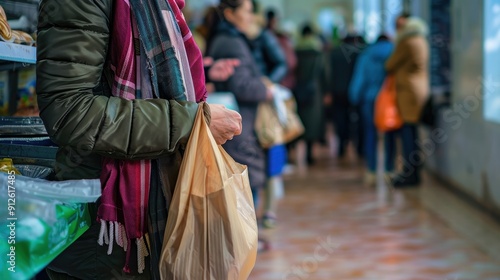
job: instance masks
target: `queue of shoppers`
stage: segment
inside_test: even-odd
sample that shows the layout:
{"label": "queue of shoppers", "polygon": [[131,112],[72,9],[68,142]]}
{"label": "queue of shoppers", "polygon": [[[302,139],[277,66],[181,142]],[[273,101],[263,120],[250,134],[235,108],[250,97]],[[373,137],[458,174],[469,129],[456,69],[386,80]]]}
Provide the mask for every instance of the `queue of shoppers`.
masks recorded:
{"label": "queue of shoppers", "polygon": [[[420,181],[420,169],[416,143],[418,139],[417,127],[429,93],[427,72],[429,57],[426,26],[421,20],[405,15],[398,17],[396,39],[382,34],[374,44],[369,45],[358,35],[349,35],[333,49],[311,22],[303,23],[294,35],[281,29],[277,11],[261,11],[256,0],[222,0],[215,6],[208,9],[200,26],[190,29],[183,15],[184,0],[104,1],[70,1],[42,0],[38,30],[37,91],[41,117],[53,141],[59,145],[56,176],[59,180],[100,178],[103,186],[103,197],[97,202],[89,205],[93,225],[84,234],[48,266],[47,273],[51,279],[112,279],[116,271],[124,270],[135,279],[160,279],[159,264],[170,205],[185,146],[190,136],[198,108],[204,114],[214,139],[235,161],[248,167],[249,182],[260,227],[272,228],[279,225],[277,194],[283,187],[283,173],[287,160],[287,142],[264,148],[258,140],[255,123],[260,103],[276,101],[274,86],[286,86],[297,105],[297,112],[305,128],[304,134],[297,140],[306,142],[306,161],[309,166],[316,163],[314,146],[324,140],[326,111],[330,107],[338,140],[338,157],[346,157],[352,132],[353,114],[357,115],[356,150],[359,157],[366,159],[366,182],[372,186],[375,182],[379,152],[378,144],[379,134],[374,124],[375,102],[388,74],[395,77],[397,107],[404,123],[400,129],[383,133],[385,146],[385,171],[395,187],[416,186]],[[99,220],[109,220],[124,223],[124,232],[130,240],[147,236],[148,257],[145,264],[129,261],[144,253],[132,246],[126,251],[96,245],[104,229]],[[205,103],[207,96],[214,92],[231,92],[236,100],[238,112],[219,105]],[[403,161],[398,173],[396,138],[401,138]],[[133,199],[116,198],[117,194],[130,194]],[[51,13],[48,9],[56,4],[60,13]],[[264,240],[261,250],[269,249],[270,245]],[[264,199],[263,211],[259,211],[261,204],[261,195]],[[346,56],[346,50],[357,50]],[[139,223],[127,223],[128,218]],[[141,200],[136,203],[137,191]]]}

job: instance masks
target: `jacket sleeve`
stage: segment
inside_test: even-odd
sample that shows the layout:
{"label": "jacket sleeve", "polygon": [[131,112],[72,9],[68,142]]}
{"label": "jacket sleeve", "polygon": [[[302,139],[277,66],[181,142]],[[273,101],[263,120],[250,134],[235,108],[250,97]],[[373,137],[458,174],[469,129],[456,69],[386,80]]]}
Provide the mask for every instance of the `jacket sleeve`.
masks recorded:
{"label": "jacket sleeve", "polygon": [[40,114],[53,141],[60,146],[68,146],[106,156],[121,159],[148,159],[174,152],[179,145],[187,142],[198,107],[195,103],[182,103],[160,99],[148,100],[130,100],[93,94],[93,89],[99,85],[106,59],[110,34],[111,11],[113,1],[42,0],[39,12],[37,62],[37,91]]}
{"label": "jacket sleeve", "polygon": [[266,61],[271,67],[269,75],[269,78],[272,82],[277,83],[281,82],[287,74],[288,68],[285,54],[275,35],[268,30],[264,30],[262,35],[264,43],[263,45],[263,49]]}
{"label": "jacket sleeve", "polygon": [[399,42],[401,43],[398,43],[393,53],[386,62],[385,67],[388,73],[392,73],[397,70],[398,67],[403,63],[406,58],[407,60],[407,51],[408,47],[404,46],[404,42]]}
{"label": "jacket sleeve", "polygon": [[365,69],[368,58],[366,54],[362,54],[358,58],[354,68],[353,77],[350,83],[349,88],[349,100],[352,104],[356,105],[360,104],[363,98],[362,94],[366,93],[366,75],[370,73],[365,73]]}
{"label": "jacket sleeve", "polygon": [[235,96],[239,103],[248,103],[255,104],[267,100],[267,89],[260,75],[258,75],[254,69],[257,69],[253,57],[249,51],[247,46],[239,38],[222,35],[221,37],[215,39],[211,48],[213,50],[210,54],[215,60],[225,58],[234,58],[240,60],[240,65],[236,67],[232,76],[225,82],[216,84],[217,90],[226,90],[232,92]]}

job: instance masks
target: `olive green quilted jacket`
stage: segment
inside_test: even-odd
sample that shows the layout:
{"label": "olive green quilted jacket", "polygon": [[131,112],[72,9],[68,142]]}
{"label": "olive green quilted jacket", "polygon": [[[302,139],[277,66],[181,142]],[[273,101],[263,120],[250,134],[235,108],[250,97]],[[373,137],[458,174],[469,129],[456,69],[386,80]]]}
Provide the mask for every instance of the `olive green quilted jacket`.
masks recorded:
{"label": "olive green quilted jacket", "polygon": [[93,178],[99,178],[100,174],[102,156],[120,159],[151,159],[171,155],[182,145],[187,142],[198,106],[197,104],[188,102],[183,103],[161,99],[139,100],[127,100],[110,96],[111,74],[107,66],[112,18],[112,0],[45,0],[41,2],[38,27],[37,72],[37,91],[40,115],[52,140],[60,146],[57,156],[56,172],[58,180]]}

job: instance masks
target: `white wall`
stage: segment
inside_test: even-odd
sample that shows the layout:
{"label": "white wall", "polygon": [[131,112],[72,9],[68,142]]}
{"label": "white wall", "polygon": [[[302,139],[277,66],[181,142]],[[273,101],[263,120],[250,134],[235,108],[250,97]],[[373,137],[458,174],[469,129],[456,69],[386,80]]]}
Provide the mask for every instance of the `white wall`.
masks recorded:
{"label": "white wall", "polygon": [[[283,12],[288,21],[293,22],[298,27],[299,27],[306,22],[311,22],[317,25],[319,24],[318,15],[322,10],[327,10],[334,11],[336,15],[340,15],[343,19],[342,20],[346,26],[352,25],[353,19],[353,4],[351,0],[286,0]],[[264,3],[269,0],[260,0]]]}
{"label": "white wall", "polygon": [[[457,187],[500,215],[500,124],[486,121],[483,115],[484,108],[483,101],[483,94],[487,94],[489,89],[483,86],[483,0],[472,1],[452,0],[451,12],[452,16],[452,105],[441,112],[439,119],[439,127],[436,133],[442,133],[444,142],[440,143],[430,140],[429,134],[421,140],[426,141],[430,156],[427,162],[429,168],[453,183]],[[433,145],[437,146],[433,150]]]}
{"label": "white wall", "polygon": [[363,33],[367,41],[371,43],[382,33],[384,33],[392,37],[395,37],[395,19],[403,12],[403,0],[354,0],[354,24],[356,31]]}

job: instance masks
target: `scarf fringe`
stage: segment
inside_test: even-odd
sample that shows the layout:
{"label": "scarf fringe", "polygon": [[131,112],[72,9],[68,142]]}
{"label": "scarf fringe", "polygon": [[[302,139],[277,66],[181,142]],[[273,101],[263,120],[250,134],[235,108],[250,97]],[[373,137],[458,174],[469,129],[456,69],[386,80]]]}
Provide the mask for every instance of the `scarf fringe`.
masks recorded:
{"label": "scarf fringe", "polygon": [[[114,242],[128,254],[131,254],[127,251],[130,250],[129,245],[132,241],[127,237],[124,225],[116,221],[109,221],[101,220],[101,226],[98,239],[98,244],[101,246],[108,245],[108,249],[107,254],[110,256],[114,248]],[[138,271],[141,275],[143,273],[146,267],[145,262],[145,258],[149,256],[150,247],[150,243],[148,234],[144,234],[141,238],[136,238],[135,241],[137,248],[137,259]],[[130,272],[129,265],[127,261],[123,271]]]}

